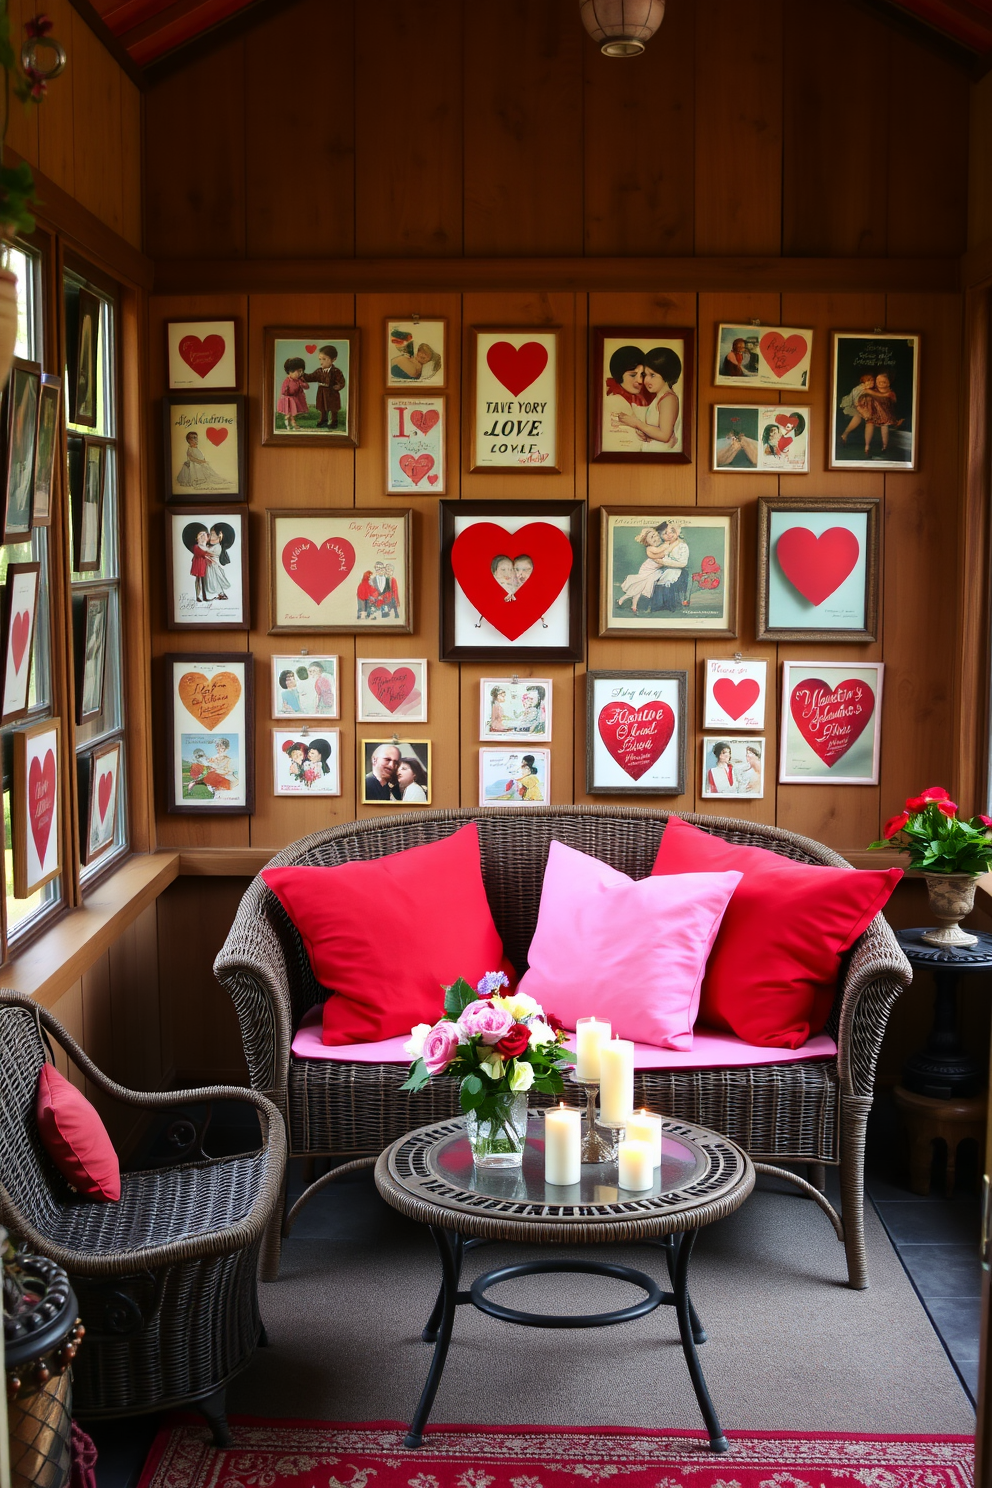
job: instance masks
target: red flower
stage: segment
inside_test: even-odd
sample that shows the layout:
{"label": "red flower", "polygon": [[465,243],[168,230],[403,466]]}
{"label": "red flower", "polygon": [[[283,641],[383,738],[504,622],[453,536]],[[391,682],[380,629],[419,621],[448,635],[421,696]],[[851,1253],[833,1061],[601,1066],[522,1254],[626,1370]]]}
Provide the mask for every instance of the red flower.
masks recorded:
{"label": "red flower", "polygon": [[37,39],[45,37],[53,28],[54,23],[47,15],[38,14],[26,22],[24,28],[27,37]]}
{"label": "red flower", "polygon": [[958,808],[956,804],[949,800],[942,800],[937,803],[937,809],[947,817],[952,818],[956,816]]}
{"label": "red flower", "polygon": [[922,792],[921,799],[928,803],[936,803],[949,800],[949,792],[941,787],[930,787]]}
{"label": "red flower", "polygon": [[505,1059],[513,1058],[523,1053],[529,1045],[529,1029],[521,1023],[515,1022],[503,1038],[499,1040],[495,1046],[497,1052]]}
{"label": "red flower", "polygon": [[912,814],[916,814],[925,810],[928,804],[927,800],[922,796],[907,798],[905,805],[906,811]]}
{"label": "red flower", "polygon": [[895,836],[907,823],[909,819],[909,813],[905,811],[897,816],[890,819],[885,825],[883,832],[883,837],[887,840]]}
{"label": "red flower", "polygon": [[[544,1020],[554,1033],[558,1033],[565,1030],[565,1025],[557,1016],[551,1013],[544,1014]],[[990,827],[992,827],[992,818],[982,818],[987,821]]]}
{"label": "red flower", "polygon": [[977,818],[988,830],[992,830],[992,817],[979,813]]}

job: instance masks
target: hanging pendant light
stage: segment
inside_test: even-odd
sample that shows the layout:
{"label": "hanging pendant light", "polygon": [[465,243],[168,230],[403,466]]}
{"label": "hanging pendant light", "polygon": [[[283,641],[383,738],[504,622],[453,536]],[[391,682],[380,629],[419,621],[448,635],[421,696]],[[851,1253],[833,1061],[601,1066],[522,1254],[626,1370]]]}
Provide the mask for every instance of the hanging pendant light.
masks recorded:
{"label": "hanging pendant light", "polygon": [[638,57],[662,22],[665,10],[665,0],[579,0],[581,18],[588,33],[599,44],[603,55],[614,57]]}

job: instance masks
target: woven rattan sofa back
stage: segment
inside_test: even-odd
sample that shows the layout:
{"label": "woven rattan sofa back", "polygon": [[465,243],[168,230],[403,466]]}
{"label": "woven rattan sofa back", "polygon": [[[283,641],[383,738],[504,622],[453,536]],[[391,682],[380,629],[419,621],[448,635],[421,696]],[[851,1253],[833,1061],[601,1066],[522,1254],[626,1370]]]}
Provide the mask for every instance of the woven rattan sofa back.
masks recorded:
{"label": "woven rattan sofa back", "polygon": [[[46,1052],[35,1019],[27,1008],[0,1007],[0,1183],[8,1195],[14,1211],[28,1217],[39,1230],[47,1233],[60,1210],[56,1195],[64,1202],[71,1199],[72,1191],[51,1162],[40,1143],[35,1115],[39,1072],[46,1061]],[[10,1225],[12,1217],[4,1203],[0,1208],[0,1222]]]}
{"label": "woven rattan sofa back", "polygon": [[[543,876],[552,839],[603,860],[636,880],[650,874],[669,812],[605,806],[519,808],[514,810],[422,812],[354,823],[303,839],[273,858],[273,866],[333,866],[351,861],[375,859],[448,836],[469,821],[478,822],[483,876],[489,903],[508,958],[521,973],[526,967],[528,949],[536,926]],[[265,914],[283,946],[292,1001],[294,1028],[309,1007],[325,1001],[328,993],[314,977],[302,940],[274,895],[257,879],[257,903],[243,903],[240,915]],[[730,841],[768,848],[801,862],[846,866],[839,856],[823,846],[776,828],[721,818],[686,816],[688,820]],[[382,935],[389,935],[388,907],[382,908]]]}

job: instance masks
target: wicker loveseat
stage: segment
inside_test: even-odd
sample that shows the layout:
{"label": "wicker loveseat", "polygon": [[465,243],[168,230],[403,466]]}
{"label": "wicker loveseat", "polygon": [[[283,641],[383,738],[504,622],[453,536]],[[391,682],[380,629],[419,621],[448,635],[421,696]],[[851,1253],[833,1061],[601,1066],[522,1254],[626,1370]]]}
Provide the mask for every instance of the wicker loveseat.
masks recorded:
{"label": "wicker loveseat", "polygon": [[[787,1175],[828,1211],[846,1247],[849,1282],[856,1289],[868,1284],[863,1232],[863,1170],[865,1127],[871,1104],[876,1063],[890,1009],[911,978],[910,969],[885,920],[878,915],[850,952],[826,1031],[837,1040],[837,1058],[814,1062],[721,1069],[644,1071],[637,1076],[636,1101],[726,1134],[743,1146],[758,1164],[809,1164],[815,1188],[797,1175]],[[252,1084],[282,1109],[287,1120],[290,1156],[349,1159],[313,1183],[285,1221],[284,1235],[303,1204],[320,1186],[354,1167],[370,1164],[382,1149],[408,1130],[451,1116],[458,1106],[455,1081],[435,1081],[415,1097],[399,1090],[406,1073],[402,1066],[299,1059],[290,1047],[302,1017],[329,994],[317,983],[299,935],[260,876],[248,888],[214,970],[232,998],[238,1015]],[[650,873],[669,812],[603,805],[414,812],[354,822],[303,839],[272,858],[273,866],[327,866],[384,856],[448,835],[470,820],[478,822],[486,894],[509,959],[522,973],[537,917],[544,869],[551,839],[598,857],[636,879]],[[768,826],[715,817],[685,816],[687,820],[730,841],[768,848],[800,862],[845,867],[844,859],[814,841]],[[840,1167],[843,1223],[820,1192],[824,1164]],[[263,1249],[262,1279],[276,1278],[281,1234],[273,1221]]]}

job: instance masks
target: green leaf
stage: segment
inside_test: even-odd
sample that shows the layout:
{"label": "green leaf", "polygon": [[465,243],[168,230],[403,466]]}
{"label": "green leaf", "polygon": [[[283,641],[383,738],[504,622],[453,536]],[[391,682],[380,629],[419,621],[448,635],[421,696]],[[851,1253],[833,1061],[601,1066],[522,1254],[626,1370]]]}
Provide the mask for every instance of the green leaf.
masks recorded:
{"label": "green leaf", "polygon": [[447,988],[444,1003],[444,1012],[453,1021],[457,1021],[460,1015],[469,1004],[477,999],[476,991],[462,978],[458,978],[451,986]]}
{"label": "green leaf", "polygon": [[407,1079],[401,1086],[401,1090],[416,1092],[422,1089],[430,1081],[430,1076],[423,1059],[419,1057],[411,1066]]}

